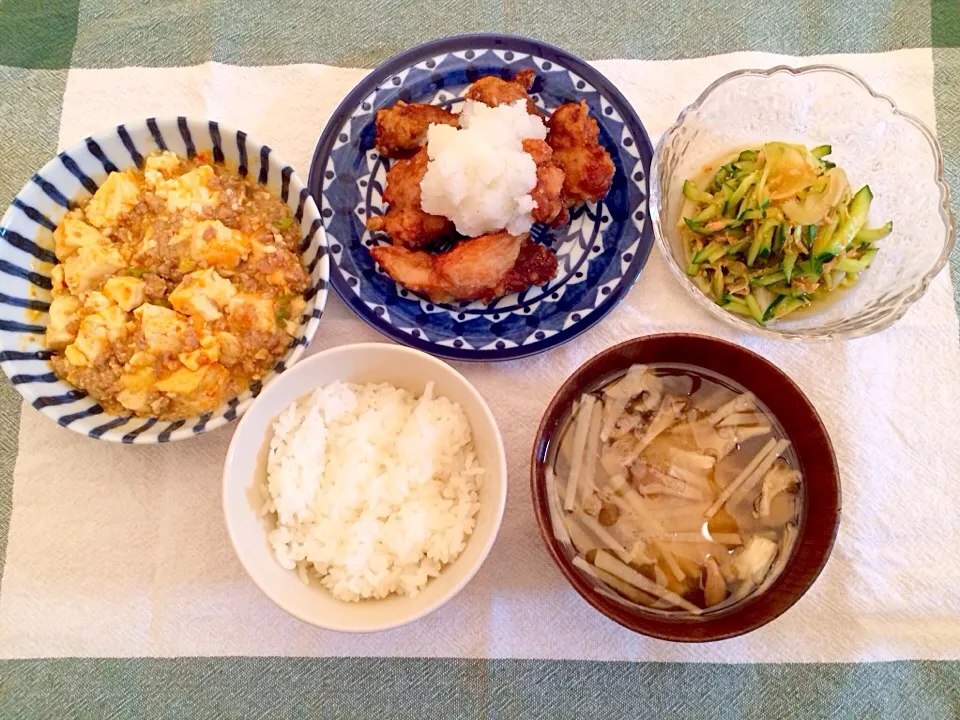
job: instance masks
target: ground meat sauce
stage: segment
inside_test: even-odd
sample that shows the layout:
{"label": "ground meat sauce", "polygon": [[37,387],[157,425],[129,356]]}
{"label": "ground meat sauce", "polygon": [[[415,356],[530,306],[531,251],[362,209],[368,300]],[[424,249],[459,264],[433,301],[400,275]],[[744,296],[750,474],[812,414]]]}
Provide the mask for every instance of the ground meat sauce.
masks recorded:
{"label": "ground meat sauce", "polygon": [[300,229],[286,205],[257,183],[220,164],[213,164],[205,153],[189,160],[164,151],[146,157],[143,168],[111,174],[94,196],[69,212],[53,235],[58,263],[52,272],[53,294],[46,343],[55,353],[51,360],[56,375],[88,393],[111,414],[177,419],[211,411],[267,373],[286,352],[299,327],[309,281],[299,253]]}

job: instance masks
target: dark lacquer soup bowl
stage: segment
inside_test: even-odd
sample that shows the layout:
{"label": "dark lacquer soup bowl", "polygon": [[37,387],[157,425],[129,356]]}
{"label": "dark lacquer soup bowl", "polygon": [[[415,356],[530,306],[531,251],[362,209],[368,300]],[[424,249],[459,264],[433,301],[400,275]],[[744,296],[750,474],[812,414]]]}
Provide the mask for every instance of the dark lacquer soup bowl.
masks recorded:
{"label": "dark lacquer soup bowl", "polygon": [[[841,495],[837,462],[828,434],[814,407],[794,382],[767,360],[737,345],[709,337],[686,334],[662,334],[630,340],[606,350],[580,367],[561,387],[544,413],[532,451],[531,486],[536,519],[549,553],[571,585],[592,606],[612,620],[636,632],[670,641],[697,642],[720,640],[753,631],[783,614],[811,587],[827,562],[839,527]],[[782,545],[779,567],[758,590],[739,599],[731,592],[729,603],[704,610],[701,615],[665,610],[663,603],[649,607],[632,602],[598,580],[583,557],[555,523],[559,508],[553,472],[562,435],[572,424],[571,416],[579,399],[635,366],[685,366],[727,379],[755,396],[757,407],[764,407],[785,439],[789,440],[791,461],[802,480],[796,488],[796,508],[791,545]]]}

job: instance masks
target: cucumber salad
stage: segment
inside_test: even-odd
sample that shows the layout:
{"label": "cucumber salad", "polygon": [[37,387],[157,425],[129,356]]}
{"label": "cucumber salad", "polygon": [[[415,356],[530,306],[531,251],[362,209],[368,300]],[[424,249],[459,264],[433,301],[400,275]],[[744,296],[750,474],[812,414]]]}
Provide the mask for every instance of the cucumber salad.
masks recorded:
{"label": "cucumber salad", "polygon": [[682,190],[686,200],[680,225],[687,273],[703,291],[728,311],[751,318],[762,326],[826,298],[839,289],[853,286],[877,253],[876,243],[892,231],[891,221],[878,228],[865,228],[872,193],[867,185],[853,194],[844,171],[825,158],[832,152],[829,144],[808,149],[801,145],[774,142],[743,151],[699,183],[687,179]]}

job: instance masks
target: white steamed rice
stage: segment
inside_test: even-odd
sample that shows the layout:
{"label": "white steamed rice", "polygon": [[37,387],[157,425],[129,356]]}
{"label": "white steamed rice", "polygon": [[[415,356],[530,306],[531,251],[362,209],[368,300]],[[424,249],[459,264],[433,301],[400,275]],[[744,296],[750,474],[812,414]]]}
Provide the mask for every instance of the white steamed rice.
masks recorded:
{"label": "white steamed rice", "polygon": [[427,131],[428,166],[421,183],[421,208],[428,213],[449,218],[461,234],[472,237],[503,229],[515,235],[529,231],[533,223],[531,212],[536,206],[530,194],[537,181],[535,164],[532,157],[522,149],[522,140],[528,138],[543,140],[546,136],[546,127],[540,117],[528,114],[525,100],[493,107],[468,99],[459,117],[460,128],[434,124]]}
{"label": "white steamed rice", "polygon": [[263,512],[276,516],[276,527],[267,536],[280,565],[297,570],[304,582],[316,577],[336,598],[346,601],[384,597],[392,593],[414,596],[462,552],[476,524],[482,469],[475,456],[469,423],[462,407],[448,399],[433,396],[433,383],[428,383],[422,397],[387,384],[354,385],[334,382],[291,404],[274,423],[268,463]]}

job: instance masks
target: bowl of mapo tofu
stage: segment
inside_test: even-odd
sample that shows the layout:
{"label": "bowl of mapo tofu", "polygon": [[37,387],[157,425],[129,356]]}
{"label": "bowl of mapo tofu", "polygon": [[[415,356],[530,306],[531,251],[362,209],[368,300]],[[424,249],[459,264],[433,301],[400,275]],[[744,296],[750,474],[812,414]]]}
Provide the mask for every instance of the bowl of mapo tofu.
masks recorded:
{"label": "bowl of mapo tofu", "polygon": [[18,195],[0,223],[0,258],[5,262],[0,291],[12,301],[3,304],[0,345],[3,368],[27,401],[62,425],[95,438],[126,442],[163,442],[192,436],[235,420],[272,377],[296,362],[315,332],[325,302],[328,267],[326,241],[316,206],[294,171],[270,149],[216,123],[176,118],[130,123],[85,140],[46,164]]}
{"label": "bowl of mapo tofu", "polygon": [[827,561],[840,521],[839,473],[829,437],[813,406],[794,383],[770,362],[738,346],[702,335],[666,334],[635,339],[608,349],[579,368],[560,389],[543,416],[532,454],[531,483],[538,524],[551,556],[579,594],[607,617],[637,632],[668,640],[693,642],[719,640],[752,631],[784,613],[809,589]]}

